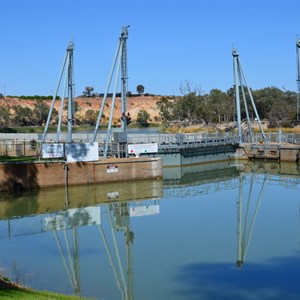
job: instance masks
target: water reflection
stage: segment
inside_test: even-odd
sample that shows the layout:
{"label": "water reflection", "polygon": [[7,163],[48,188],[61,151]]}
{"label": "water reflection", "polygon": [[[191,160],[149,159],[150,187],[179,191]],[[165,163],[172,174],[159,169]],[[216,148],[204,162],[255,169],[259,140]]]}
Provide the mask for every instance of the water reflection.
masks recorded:
{"label": "water reflection", "polygon": [[299,260],[299,207],[298,190],[300,186],[299,166],[295,164],[261,163],[224,163],[201,165],[185,168],[169,168],[164,170],[164,180],[87,186],[53,189],[15,196],[2,194],[0,204],[0,238],[1,250],[0,263],[13,276],[20,278],[20,272],[26,272],[25,283],[35,288],[105,299],[207,299],[211,298],[228,299],[299,299],[300,288],[297,282],[300,278]]}
{"label": "water reflection", "polygon": [[[239,178],[240,183],[239,188],[239,198],[237,202],[237,212],[238,227],[237,231],[238,235],[237,260],[237,266],[240,267],[243,265],[245,260],[247,251],[251,240],[256,219],[259,209],[266,180],[266,176],[263,177],[263,181],[259,192],[257,200],[253,199],[253,191],[254,185],[255,175],[253,172],[250,176],[250,185],[249,187],[248,196],[243,194],[246,177],[243,173]],[[243,201],[244,197],[246,201],[246,212],[244,217],[243,213]],[[254,204],[254,212],[250,212],[253,207],[253,202]]]}
{"label": "water reflection", "polygon": [[[79,263],[79,242],[78,227],[85,226],[97,226],[104,245],[111,269],[122,299],[133,299],[132,272],[132,255],[131,250],[134,239],[134,233],[130,227],[130,217],[136,217],[159,214],[159,205],[157,201],[162,195],[162,181],[147,181],[137,183],[127,181],[125,190],[124,184],[113,184],[87,187],[83,186],[61,189],[51,189],[40,193],[30,192],[19,195],[15,199],[9,194],[2,201],[1,217],[8,220],[1,223],[0,238],[11,238],[52,232],[71,286],[74,294],[81,295],[81,291]],[[109,243],[108,233],[103,229],[103,223],[108,220],[111,243]],[[119,245],[117,235],[121,231],[124,237],[123,245]],[[66,196],[58,201],[53,201],[62,190]],[[125,245],[125,262],[122,262],[122,255],[119,249]],[[63,206],[67,209],[58,211],[54,210]],[[85,206],[89,204],[93,204],[98,200],[98,204],[91,206]],[[86,193],[90,197],[83,198]],[[27,205],[29,201],[35,205]],[[71,208],[79,205],[84,207]],[[49,197],[49,202],[45,205]],[[125,263],[125,271],[123,266]]]}

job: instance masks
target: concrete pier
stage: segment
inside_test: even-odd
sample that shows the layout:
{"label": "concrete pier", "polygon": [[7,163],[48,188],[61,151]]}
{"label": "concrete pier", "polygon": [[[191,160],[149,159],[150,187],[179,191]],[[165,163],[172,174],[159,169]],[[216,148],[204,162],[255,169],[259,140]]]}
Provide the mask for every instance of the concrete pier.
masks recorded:
{"label": "concrete pier", "polygon": [[59,186],[72,185],[81,185],[111,182],[119,182],[136,180],[155,179],[161,179],[163,175],[162,166],[162,159],[158,157],[156,158],[141,158],[105,159],[93,162],[69,163],[62,161],[36,162],[0,163],[0,191],[7,191],[30,190]]}
{"label": "concrete pier", "polygon": [[237,150],[237,158],[242,159],[256,159],[271,160],[275,160],[285,162],[298,162],[300,157],[300,145],[294,144],[270,143],[266,144],[262,143],[253,144],[249,144],[243,143],[245,144],[240,144]]}

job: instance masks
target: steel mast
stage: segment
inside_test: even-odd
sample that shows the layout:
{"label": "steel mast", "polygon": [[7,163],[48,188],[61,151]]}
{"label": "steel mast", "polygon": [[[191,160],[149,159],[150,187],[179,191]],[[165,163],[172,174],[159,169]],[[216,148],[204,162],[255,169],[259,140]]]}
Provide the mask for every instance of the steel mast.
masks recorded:
{"label": "steel mast", "polygon": [[121,100],[122,98],[121,111],[122,115],[121,122],[121,128],[122,132],[125,132],[127,127],[127,119],[126,115],[127,101],[126,97],[127,95],[127,79],[128,81],[127,72],[127,48],[128,30],[128,26],[122,28],[122,30],[120,38],[120,43],[122,47],[121,52],[122,52],[121,57],[121,80],[122,84],[121,89]]}
{"label": "steel mast", "polygon": [[[113,94],[113,103],[115,99],[116,95],[117,84],[120,68],[121,70],[121,79],[122,83],[121,90],[121,102],[122,100],[121,109],[122,107],[121,116],[121,131],[126,132],[127,125],[126,108],[127,81],[128,77],[127,76],[127,50],[128,28],[129,26],[122,27],[118,45],[109,77],[106,90],[104,95],[98,116],[93,137],[93,141],[96,141],[98,131],[103,113],[105,102],[106,102],[108,93],[114,73],[116,68],[116,75]],[[110,138],[113,112],[114,106],[112,102],[110,117],[109,121],[105,148],[107,149]]]}
{"label": "steel mast", "polygon": [[259,125],[263,140],[265,141],[266,137],[259,117],[253,97],[244,74],[242,66],[239,59],[239,55],[236,49],[233,49],[232,53],[233,57],[234,67],[235,92],[237,119],[237,123],[239,139],[240,143],[243,142],[242,130],[241,121],[240,95],[239,87],[241,88],[245,109],[248,124],[248,128],[251,141],[253,143],[253,138],[250,118],[248,110],[247,103],[244,90],[244,85],[246,86],[250,99],[254,113]]}
{"label": "steel mast", "polygon": [[298,39],[296,44],[297,58],[297,76],[298,74],[297,83],[298,92],[297,95],[297,117],[296,115],[297,122],[300,122],[300,39]]}
{"label": "steel mast", "polygon": [[67,64],[68,65],[66,74],[64,87],[63,91],[63,95],[61,99],[61,105],[59,115],[59,119],[57,129],[56,142],[60,141],[61,130],[61,126],[63,111],[63,106],[65,95],[66,86],[68,83],[68,142],[72,142],[72,130],[74,110],[73,107],[73,88],[74,84],[73,75],[73,57],[74,43],[70,42],[67,49],[66,48],[66,53],[64,58],[62,68],[59,77],[55,92],[53,97],[45,127],[42,142],[43,144],[45,141],[54,107],[64,72]]}
{"label": "steel mast", "polygon": [[68,49],[67,49],[69,57],[68,74],[68,143],[72,142],[72,128],[74,121],[74,110],[73,91],[73,56],[74,44],[72,41],[69,45]]}
{"label": "steel mast", "polygon": [[233,49],[232,53],[233,57],[234,75],[235,94],[236,105],[237,123],[238,132],[239,142],[242,143],[242,135],[241,118],[240,99],[239,87],[238,80],[238,58],[239,54],[238,54],[236,49]]}

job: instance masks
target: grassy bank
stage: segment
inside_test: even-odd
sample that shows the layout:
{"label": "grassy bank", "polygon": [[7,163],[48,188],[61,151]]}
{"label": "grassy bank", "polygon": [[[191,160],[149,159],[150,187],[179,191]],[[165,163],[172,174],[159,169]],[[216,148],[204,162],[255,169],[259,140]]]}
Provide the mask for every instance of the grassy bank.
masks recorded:
{"label": "grassy bank", "polygon": [[20,286],[10,282],[2,278],[0,278],[0,299],[3,300],[9,299],[32,300],[67,300],[77,300],[82,299],[82,300],[86,299],[87,300],[89,298],[83,298],[75,296],[71,296],[43,291],[36,291],[23,287]]}
{"label": "grassy bank", "polygon": [[21,161],[24,162],[24,161],[28,162],[32,162],[37,160],[37,157],[35,156],[17,156],[19,157],[13,156],[0,156],[0,163],[9,162],[17,162]]}

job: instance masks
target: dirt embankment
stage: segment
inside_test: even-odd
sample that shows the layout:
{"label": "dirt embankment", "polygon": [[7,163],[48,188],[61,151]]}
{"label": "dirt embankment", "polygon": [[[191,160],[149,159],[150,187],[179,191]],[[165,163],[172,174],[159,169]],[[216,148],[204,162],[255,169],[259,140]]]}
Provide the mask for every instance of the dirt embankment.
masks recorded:
{"label": "dirt embankment", "polygon": [[[156,104],[161,98],[161,96],[141,96],[137,97],[127,97],[127,112],[129,112],[133,121],[136,120],[138,112],[141,110],[145,110],[150,114],[151,122],[154,122],[159,115],[159,110]],[[86,112],[89,110],[93,110],[98,114],[102,102],[102,98],[75,98],[78,106],[77,118],[85,118]],[[33,109],[38,101],[45,101],[50,107],[52,100],[33,100],[17,98],[10,98],[6,97],[1,99],[0,100],[0,106],[4,106],[9,108],[12,115],[14,114],[13,106],[18,106],[27,107]],[[114,120],[119,120],[121,116],[121,98],[117,97],[115,102],[114,113]],[[108,118],[110,114],[112,99],[107,97],[103,112],[106,118]],[[59,112],[60,111],[61,101],[56,99],[54,108]],[[64,110],[63,117],[66,121],[67,115],[67,110]],[[66,98],[64,106],[68,105],[67,104],[67,100]]]}
{"label": "dirt embankment", "polygon": [[[159,115],[159,110],[156,104],[161,98],[160,96],[142,96],[138,97],[127,97],[127,112],[129,112],[133,120],[136,120],[138,114],[140,110],[144,110],[148,112],[153,123]],[[81,117],[84,117],[86,111],[91,110],[91,109],[98,112],[100,108],[102,102],[102,98],[79,98],[76,100],[80,109],[79,113]],[[121,99],[117,97],[115,102],[114,113],[114,119],[120,119],[121,115]],[[112,100],[111,98],[108,98],[104,107],[104,114],[107,119],[110,113]]]}

